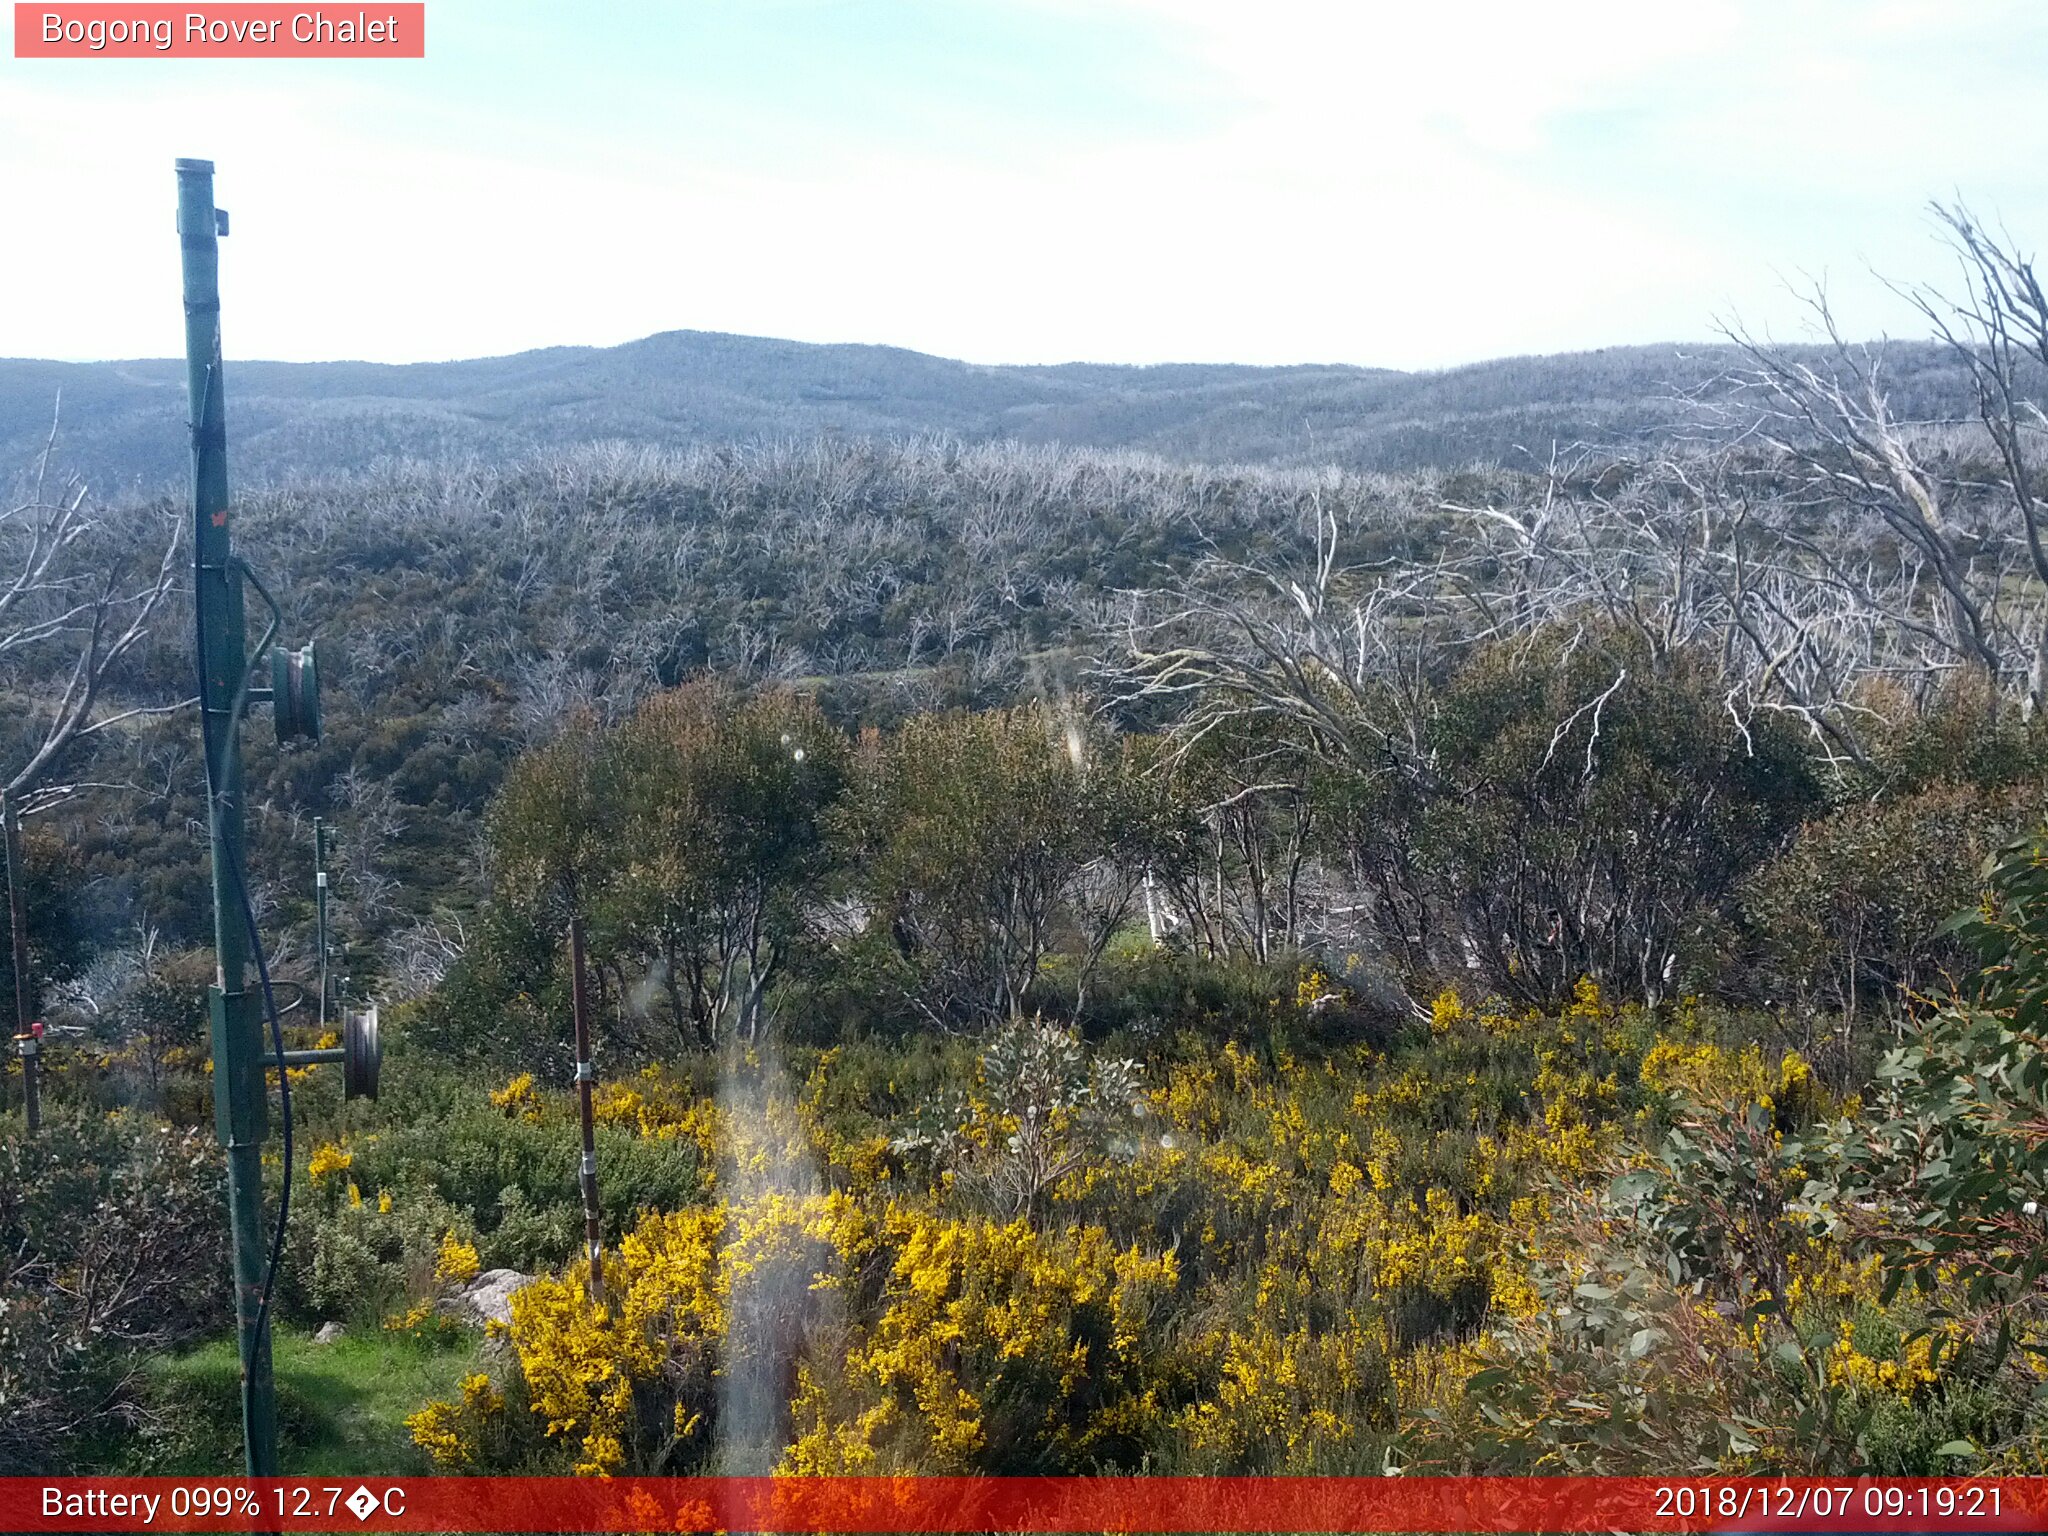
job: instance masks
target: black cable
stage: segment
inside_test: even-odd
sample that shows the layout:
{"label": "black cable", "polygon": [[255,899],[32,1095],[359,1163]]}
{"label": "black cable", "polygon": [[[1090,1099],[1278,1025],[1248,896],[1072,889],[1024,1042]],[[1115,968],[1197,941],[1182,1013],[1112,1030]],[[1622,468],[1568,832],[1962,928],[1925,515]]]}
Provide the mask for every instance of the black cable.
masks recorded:
{"label": "black cable", "polygon": [[281,1023],[262,941],[251,903],[244,872],[237,853],[231,855],[230,866],[259,978],[279,1072],[282,1155],[281,1189],[271,1248],[264,1277],[255,1330],[257,1341],[264,1340],[268,1327],[275,1281],[281,1264],[291,1194],[294,1152],[292,1108]]}
{"label": "black cable", "polygon": [[238,850],[228,850],[227,871],[232,878],[258,974],[280,1078],[282,1170],[278,1210],[261,1293],[254,1335],[260,1345],[267,1333],[276,1277],[281,1265],[291,1193],[294,1153],[293,1117],[281,1022],[259,927],[256,920]]}

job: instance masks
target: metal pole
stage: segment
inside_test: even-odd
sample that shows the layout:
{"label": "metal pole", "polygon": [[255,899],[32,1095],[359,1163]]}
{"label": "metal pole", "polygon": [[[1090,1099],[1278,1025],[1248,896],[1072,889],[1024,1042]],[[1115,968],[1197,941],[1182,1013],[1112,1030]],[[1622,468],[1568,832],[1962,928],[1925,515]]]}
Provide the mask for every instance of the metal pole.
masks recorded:
{"label": "metal pole", "polygon": [[587,1003],[583,922],[580,916],[572,918],[569,933],[572,970],[572,1006],[582,1138],[581,1187],[584,1208],[590,1292],[594,1301],[603,1303],[603,1280],[601,1260],[601,1229],[594,1136],[593,1094],[594,1080]]}
{"label": "metal pole", "polygon": [[217,1137],[226,1150],[247,1471],[252,1477],[277,1475],[277,1439],[269,1337],[258,1325],[266,1253],[262,1220],[261,1145],[268,1126],[259,999],[246,990],[247,947],[239,877],[243,865],[243,810],[237,705],[249,673],[241,581],[231,548],[218,279],[218,240],[227,220],[214,206],[212,162],[180,158],[176,163],[188,371],[197,664],[203,737],[208,773],[218,975],[209,995]]}
{"label": "metal pole", "polygon": [[39,1072],[40,1066],[41,1038],[37,1032],[38,1026],[32,1026],[30,1030],[17,1037],[17,1049],[24,1066],[24,1104],[27,1129],[31,1135],[39,1131],[41,1115]]}
{"label": "metal pole", "polygon": [[5,790],[0,790],[0,843],[4,843],[4,857],[8,894],[16,1042],[23,1061],[25,1108],[29,1133],[36,1132],[40,1126],[39,1057],[40,1041],[32,1040],[30,1033],[33,1012],[26,933],[25,902],[25,867],[21,851],[18,804]]}
{"label": "metal pole", "polygon": [[318,1021],[323,1034],[327,1027],[330,996],[329,973],[328,912],[328,875],[326,867],[326,829],[322,819],[315,817],[314,828],[316,871],[316,925],[317,929],[319,1002]]}

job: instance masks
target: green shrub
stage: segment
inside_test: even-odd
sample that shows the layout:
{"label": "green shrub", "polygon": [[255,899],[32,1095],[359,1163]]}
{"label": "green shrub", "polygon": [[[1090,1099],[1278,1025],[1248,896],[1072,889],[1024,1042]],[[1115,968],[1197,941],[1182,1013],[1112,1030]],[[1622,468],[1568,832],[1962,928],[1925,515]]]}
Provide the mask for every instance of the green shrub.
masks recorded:
{"label": "green shrub", "polygon": [[1441,920],[1455,918],[1487,983],[1503,995],[1549,1007],[1564,1004],[1581,976],[1647,1000],[1679,995],[1692,971],[1704,923],[1821,803],[1821,786],[1803,741],[1766,716],[1738,729],[1724,705],[1726,683],[1712,656],[1683,651],[1655,653],[1639,635],[1587,619],[1480,652],[1446,688],[1431,726],[1432,748],[1446,788],[1432,799],[1413,832],[1416,862],[1427,872]]}
{"label": "green shrub", "polygon": [[1964,969],[1968,953],[1945,927],[1951,914],[1975,902],[1980,863],[2040,806],[2039,789],[2028,796],[1987,792],[1965,784],[1940,784],[1894,800],[1854,803],[1802,828],[1791,848],[1756,874],[1746,889],[1743,906],[1767,966],[1794,996],[1852,1019],[1860,1013],[1927,990]]}
{"label": "green shrub", "polygon": [[149,1351],[173,1347],[223,1323],[230,1295],[221,1158],[210,1136],[177,1130],[140,1116],[58,1110],[46,1115],[40,1134],[29,1139],[19,1118],[0,1119],[0,1466],[24,1472],[65,1466],[75,1445],[126,1422],[134,1409],[133,1372]]}
{"label": "green shrub", "polygon": [[1863,1237],[1881,1253],[1894,1289],[1909,1280],[1922,1295],[1938,1291],[1944,1269],[1961,1276],[1974,1317],[2048,1358],[2048,1065],[2048,834],[2012,843],[1985,868],[1989,891],[1979,909],[1957,920],[1958,934],[1979,953],[1984,966],[1966,992],[1925,1019],[1878,1068],[1879,1090],[1871,1112],[1836,1127],[1825,1194],[1839,1225]]}
{"label": "green shrub", "polygon": [[[434,1212],[419,1240],[434,1243],[451,1221],[475,1236],[485,1267],[533,1268],[559,1262],[581,1234],[580,1131],[573,1114],[560,1105],[538,1119],[493,1108],[471,1085],[452,1091],[423,1091],[404,1121],[347,1140],[350,1163],[345,1176],[328,1179],[317,1201],[338,1227],[309,1229],[309,1242],[335,1276],[319,1293],[330,1304],[348,1294],[347,1284],[360,1282],[380,1296],[391,1295],[395,1275],[368,1282],[359,1249],[372,1227],[380,1194],[390,1194],[396,1210]],[[601,1210],[608,1239],[629,1229],[643,1210],[674,1210],[700,1199],[704,1183],[697,1144],[688,1138],[642,1138],[621,1127],[599,1126],[596,1137]],[[392,1237],[373,1246],[377,1267],[397,1262]],[[312,1222],[316,1196],[297,1201]],[[363,1207],[351,1207],[346,1192],[353,1183]]]}

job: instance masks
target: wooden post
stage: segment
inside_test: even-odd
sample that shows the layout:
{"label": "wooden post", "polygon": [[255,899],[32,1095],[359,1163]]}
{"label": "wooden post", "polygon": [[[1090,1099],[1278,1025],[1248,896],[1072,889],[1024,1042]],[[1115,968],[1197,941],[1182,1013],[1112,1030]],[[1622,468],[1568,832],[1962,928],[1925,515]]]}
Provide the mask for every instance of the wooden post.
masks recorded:
{"label": "wooden post", "polygon": [[25,1032],[31,1019],[25,916],[25,873],[21,851],[18,809],[12,796],[0,789],[0,836],[4,836],[5,867],[7,880],[16,1032]]}
{"label": "wooden post", "polygon": [[593,1107],[594,1076],[587,1001],[583,923],[580,916],[571,919],[570,930],[572,1005],[582,1140],[582,1155],[580,1179],[584,1211],[590,1294],[601,1305],[604,1299],[601,1257],[601,1222],[598,1196]]}
{"label": "wooden post", "polygon": [[21,848],[18,804],[12,796],[0,789],[0,844],[4,844],[4,860],[8,899],[15,1020],[15,1047],[23,1062],[25,1106],[28,1132],[35,1133],[40,1127],[39,1059],[41,1042],[32,1033],[32,1007],[25,919],[26,875]]}

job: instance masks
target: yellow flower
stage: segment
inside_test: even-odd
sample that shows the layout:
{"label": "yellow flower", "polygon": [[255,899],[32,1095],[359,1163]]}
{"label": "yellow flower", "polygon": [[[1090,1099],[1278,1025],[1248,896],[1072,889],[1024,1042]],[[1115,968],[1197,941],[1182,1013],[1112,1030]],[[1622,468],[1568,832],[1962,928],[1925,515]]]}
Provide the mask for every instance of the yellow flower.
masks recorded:
{"label": "yellow flower", "polygon": [[540,1103],[531,1073],[520,1073],[507,1082],[504,1088],[490,1092],[489,1099],[492,1106],[506,1112],[508,1116],[537,1120],[540,1115]]}
{"label": "yellow flower", "polygon": [[439,1282],[462,1283],[474,1278],[480,1270],[480,1260],[476,1247],[459,1239],[451,1229],[443,1234],[433,1276]]}
{"label": "yellow flower", "polygon": [[1891,1392],[1909,1403],[1921,1389],[1937,1382],[1940,1377],[1932,1364],[1933,1336],[1925,1332],[1903,1344],[1892,1359],[1877,1359],[1860,1351],[1856,1341],[1856,1323],[1846,1318],[1839,1324],[1839,1337],[1829,1353],[1828,1378],[1837,1385],[1854,1386],[1869,1391]]}
{"label": "yellow flower", "polygon": [[476,1464],[479,1436],[487,1421],[502,1412],[506,1402],[487,1373],[475,1373],[463,1379],[461,1403],[433,1403],[408,1417],[405,1422],[415,1444],[426,1450],[437,1466],[451,1471]]}
{"label": "yellow flower", "polygon": [[309,1176],[317,1183],[331,1173],[347,1170],[352,1164],[352,1154],[334,1143],[318,1146],[309,1158],[308,1169]]}
{"label": "yellow flower", "polygon": [[435,1306],[431,1299],[418,1301],[404,1312],[386,1318],[384,1324],[385,1330],[395,1332],[411,1332],[420,1328],[435,1317]]}
{"label": "yellow flower", "polygon": [[1449,1032],[1467,1017],[1465,1008],[1455,989],[1446,987],[1432,1002],[1432,1033],[1440,1036]]}
{"label": "yellow flower", "polygon": [[1304,971],[1297,984],[1296,1007],[1303,1012],[1311,1011],[1333,1000],[1341,998],[1343,992],[1320,968],[1310,967]]}

